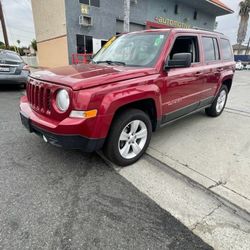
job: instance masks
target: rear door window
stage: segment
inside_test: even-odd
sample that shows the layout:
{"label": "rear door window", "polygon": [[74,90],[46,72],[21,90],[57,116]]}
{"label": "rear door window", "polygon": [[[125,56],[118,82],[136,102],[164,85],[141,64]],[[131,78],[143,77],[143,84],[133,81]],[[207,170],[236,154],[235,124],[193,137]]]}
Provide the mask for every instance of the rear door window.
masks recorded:
{"label": "rear door window", "polygon": [[233,60],[232,48],[230,43],[229,40],[225,39],[221,39],[221,46],[223,58],[225,60]]}
{"label": "rear door window", "polygon": [[210,37],[202,37],[203,48],[205,60],[207,62],[219,60],[219,57],[218,44],[213,41],[217,39]]}

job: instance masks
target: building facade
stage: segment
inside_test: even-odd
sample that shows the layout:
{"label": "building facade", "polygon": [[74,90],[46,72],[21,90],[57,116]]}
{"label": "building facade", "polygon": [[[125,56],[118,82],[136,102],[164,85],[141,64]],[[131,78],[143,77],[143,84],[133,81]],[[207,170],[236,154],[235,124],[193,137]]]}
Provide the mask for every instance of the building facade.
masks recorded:
{"label": "building facade", "polygon": [[[234,55],[250,55],[250,47],[249,45],[245,46],[247,45],[242,45],[237,44],[233,45],[233,51]],[[249,43],[250,45],[250,41],[249,39]]]}
{"label": "building facade", "polygon": [[[123,32],[124,7],[124,0],[32,0],[32,5],[38,48],[38,58],[40,67],[52,67],[65,65],[72,63],[72,54],[81,53],[96,53],[108,39],[115,35]],[[131,0],[130,15],[130,31],[149,29],[173,27],[188,28],[196,27],[200,28],[214,30],[216,23],[216,17],[232,13],[232,11],[219,0],[201,0],[197,1],[183,0]]]}

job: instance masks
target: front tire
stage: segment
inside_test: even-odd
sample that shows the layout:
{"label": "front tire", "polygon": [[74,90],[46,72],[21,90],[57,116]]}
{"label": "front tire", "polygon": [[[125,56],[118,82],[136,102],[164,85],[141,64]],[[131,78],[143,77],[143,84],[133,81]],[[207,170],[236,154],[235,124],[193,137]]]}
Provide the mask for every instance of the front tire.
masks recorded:
{"label": "front tire", "polygon": [[223,85],[222,86],[217,96],[213,102],[211,106],[211,107],[205,109],[206,114],[209,116],[213,117],[217,117],[221,115],[225,107],[227,101],[228,95],[228,90],[227,86]]}
{"label": "front tire", "polygon": [[149,116],[144,112],[140,110],[136,109],[130,109],[125,111],[116,117],[111,127],[109,135],[104,148],[104,152],[108,159],[120,166],[126,166],[134,163],[143,155],[147,148],[151,139],[152,131],[152,125]]}

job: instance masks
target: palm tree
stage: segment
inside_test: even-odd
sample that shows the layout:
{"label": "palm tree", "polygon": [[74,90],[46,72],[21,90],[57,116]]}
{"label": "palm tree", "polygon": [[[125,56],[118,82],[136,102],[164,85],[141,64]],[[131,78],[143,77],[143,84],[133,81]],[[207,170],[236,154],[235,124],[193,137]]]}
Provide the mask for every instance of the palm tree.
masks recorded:
{"label": "palm tree", "polygon": [[34,50],[37,51],[37,43],[35,39],[34,38],[31,42],[31,45]]}
{"label": "palm tree", "polygon": [[17,43],[20,48],[20,45],[21,41],[19,40],[17,40]]}
{"label": "palm tree", "polygon": [[237,40],[238,46],[239,44],[238,50],[238,54],[240,54],[240,50],[241,46],[244,41],[246,37],[248,25],[250,9],[250,0],[244,0],[239,3],[240,11],[239,9],[240,22],[238,30]]}

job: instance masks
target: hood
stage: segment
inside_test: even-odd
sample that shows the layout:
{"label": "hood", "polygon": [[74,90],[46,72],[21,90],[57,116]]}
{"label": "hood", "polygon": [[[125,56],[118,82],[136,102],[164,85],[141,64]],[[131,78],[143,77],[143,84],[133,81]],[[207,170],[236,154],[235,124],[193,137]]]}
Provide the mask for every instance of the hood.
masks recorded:
{"label": "hood", "polygon": [[35,72],[31,74],[31,77],[36,79],[58,84],[70,87],[74,90],[84,89],[102,85],[111,83],[145,76],[155,74],[156,70],[153,68],[141,68],[118,66],[107,66],[92,64],[81,64],[77,65],[74,65],[57,68],[49,69]]}

